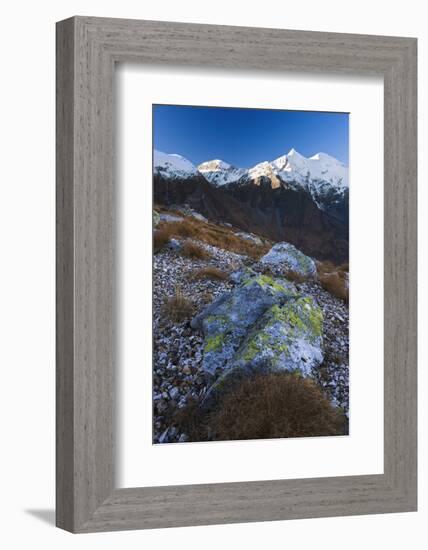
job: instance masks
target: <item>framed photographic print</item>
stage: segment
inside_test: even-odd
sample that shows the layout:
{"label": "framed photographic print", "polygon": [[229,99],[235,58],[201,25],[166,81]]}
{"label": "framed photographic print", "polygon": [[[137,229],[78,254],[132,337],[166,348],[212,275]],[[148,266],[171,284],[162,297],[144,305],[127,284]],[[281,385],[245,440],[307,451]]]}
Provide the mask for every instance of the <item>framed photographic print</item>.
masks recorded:
{"label": "framed photographic print", "polygon": [[416,510],[416,40],[411,38],[353,35],[174,23],[75,17],[57,24],[57,526],[73,532],[84,532],[406,511]]}

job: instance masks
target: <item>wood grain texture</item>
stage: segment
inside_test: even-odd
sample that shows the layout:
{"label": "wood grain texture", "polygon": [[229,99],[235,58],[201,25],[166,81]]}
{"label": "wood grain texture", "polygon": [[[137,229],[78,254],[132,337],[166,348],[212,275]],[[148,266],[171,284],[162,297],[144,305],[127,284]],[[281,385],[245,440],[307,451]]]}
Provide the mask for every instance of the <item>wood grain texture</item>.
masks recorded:
{"label": "wood grain texture", "polygon": [[74,138],[74,23],[58,24],[56,47],[57,64],[56,81],[57,106],[56,113],[56,294],[56,471],[56,521],[58,526],[72,531],[74,524],[74,436],[73,432],[74,414],[74,351],[73,346],[74,324],[73,304],[74,288],[73,272],[74,260],[74,248],[73,237],[74,215],[73,207],[74,201]]}
{"label": "wood grain texture", "polygon": [[[411,511],[416,509],[417,481],[416,423],[416,115],[416,39],[408,38],[371,36],[144,21],[76,17],[57,24],[57,525],[72,532],[85,532],[359,514]],[[376,475],[185,486],[120,489],[114,487],[115,249],[115,213],[113,105],[114,62],[128,62],[280,73],[285,71],[334,72],[341,74],[375,74],[383,76],[385,92],[385,241],[385,378],[384,475]]]}

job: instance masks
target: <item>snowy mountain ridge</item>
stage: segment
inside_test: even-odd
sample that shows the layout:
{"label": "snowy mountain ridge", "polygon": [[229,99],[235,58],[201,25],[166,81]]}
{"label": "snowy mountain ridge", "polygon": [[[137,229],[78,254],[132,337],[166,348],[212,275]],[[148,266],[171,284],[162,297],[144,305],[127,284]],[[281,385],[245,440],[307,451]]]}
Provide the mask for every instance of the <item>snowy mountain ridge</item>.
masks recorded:
{"label": "snowy mountain ridge", "polygon": [[199,171],[197,169],[190,161],[178,154],[169,154],[154,150],[153,159],[153,172],[167,179],[186,179],[190,177],[194,177],[199,175]]}
{"label": "snowy mountain ridge", "polygon": [[218,159],[203,162],[196,167],[184,157],[176,154],[168,154],[154,150],[154,173],[160,175],[166,179],[184,180],[202,175],[209,183],[215,187],[252,184],[259,186],[263,181],[269,181],[272,189],[282,188],[302,189],[308,192],[320,208],[324,207],[326,198],[336,200],[347,193],[349,185],[348,172],[348,167],[340,161],[330,155],[320,152],[310,157],[305,157],[292,148],[288,153],[272,161],[264,161],[248,169],[236,167],[222,160]]}
{"label": "snowy mountain ridge", "polygon": [[218,186],[226,185],[234,182],[246,175],[247,169],[237,168],[219,159],[214,159],[216,160],[207,161],[200,164],[197,167],[200,173],[212,184]]}
{"label": "snowy mountain ridge", "polygon": [[348,167],[338,160],[328,154],[320,152],[308,158],[298,153],[295,149],[291,149],[288,153],[272,161],[264,161],[248,169],[236,168],[221,160],[209,161],[201,164],[197,167],[209,182],[218,185],[225,185],[237,181],[245,176],[257,184],[261,176],[273,177],[273,187],[278,187],[278,178],[285,183],[293,183],[308,188],[308,183],[323,182],[338,188],[347,188],[349,184],[348,179]]}

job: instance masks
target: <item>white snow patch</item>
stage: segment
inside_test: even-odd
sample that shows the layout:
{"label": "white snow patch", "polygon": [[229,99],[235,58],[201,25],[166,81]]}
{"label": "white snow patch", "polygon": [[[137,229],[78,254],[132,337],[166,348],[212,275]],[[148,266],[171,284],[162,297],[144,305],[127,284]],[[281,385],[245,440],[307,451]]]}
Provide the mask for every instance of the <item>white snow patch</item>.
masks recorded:
{"label": "white snow patch", "polygon": [[239,180],[247,171],[241,168],[237,168],[224,161],[219,159],[208,161],[201,163],[198,167],[199,172],[212,184],[216,186],[222,186]]}
{"label": "white snow patch", "polygon": [[158,173],[167,178],[168,179],[173,179],[193,177],[199,174],[197,169],[190,161],[178,154],[168,154],[154,149],[154,156],[153,165],[154,173]]}

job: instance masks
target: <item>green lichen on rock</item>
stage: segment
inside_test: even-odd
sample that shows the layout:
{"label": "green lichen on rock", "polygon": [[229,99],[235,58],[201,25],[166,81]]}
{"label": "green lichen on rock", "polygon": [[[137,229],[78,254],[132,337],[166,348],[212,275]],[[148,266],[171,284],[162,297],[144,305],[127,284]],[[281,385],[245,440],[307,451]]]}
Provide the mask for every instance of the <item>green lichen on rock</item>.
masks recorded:
{"label": "green lichen on rock", "polygon": [[255,277],[250,277],[244,280],[242,284],[246,286],[257,284],[264,290],[268,290],[272,292],[284,292],[290,294],[295,294],[295,290],[293,285],[287,281],[283,280],[278,280],[264,274],[261,274]]}
{"label": "green lichen on rock", "polygon": [[159,213],[155,210],[153,210],[153,227],[155,228],[159,225],[160,221],[160,217]]}
{"label": "green lichen on rock", "polygon": [[268,347],[272,347],[275,354],[286,352],[287,348],[285,341],[281,342],[281,341],[272,342],[267,333],[263,332],[258,332],[254,337],[249,339],[246,343],[243,349],[239,358],[241,358],[247,362],[252,362],[256,359],[258,355],[262,354],[264,350]]}
{"label": "green lichen on rock", "polygon": [[323,314],[313,297],[299,294],[294,285],[281,279],[277,279],[264,275],[256,275],[244,280],[230,292],[224,294],[192,321],[192,326],[201,328],[205,336],[204,356],[202,366],[207,374],[213,376],[213,382],[204,399],[204,405],[209,407],[209,403],[231,387],[247,377],[257,373],[278,372],[289,372],[299,376],[308,376],[323,362]]}
{"label": "green lichen on rock", "polygon": [[298,295],[293,284],[281,279],[274,279],[265,275],[255,275],[244,278],[232,291],[223,294],[214,302],[192,320],[192,327],[201,330],[205,336],[203,368],[206,372],[213,376],[218,369],[224,370],[229,368],[235,354],[250,329],[257,321],[264,312],[274,304],[282,304],[289,300],[295,299]]}
{"label": "green lichen on rock", "polygon": [[316,338],[322,336],[323,321],[323,317],[321,309],[315,305],[313,298],[308,296],[306,297],[302,297],[295,301],[289,303],[282,307],[276,305],[271,308],[271,313],[274,320],[286,323],[290,325],[291,329],[302,330],[307,331],[312,338]]}
{"label": "green lichen on rock", "polygon": [[237,284],[239,284],[246,280],[250,279],[252,277],[256,276],[256,273],[251,267],[245,266],[231,273],[229,278],[233,282]]}
{"label": "green lichen on rock", "polygon": [[264,370],[276,370],[297,371],[304,375],[310,374],[311,370],[320,364],[323,360],[322,343],[322,330],[323,318],[321,310],[311,297],[301,297],[281,305],[276,304],[268,309],[249,333],[235,356],[235,363],[241,366],[246,366],[253,370],[259,366]]}
{"label": "green lichen on rock", "polygon": [[322,329],[323,319],[321,310],[311,296],[303,296],[297,292],[295,285],[283,279],[261,274],[255,274],[242,280],[233,290],[222,295],[212,304],[192,320],[192,327],[201,329],[205,337],[202,367],[207,374],[223,378],[232,372],[247,373],[259,370],[285,370],[290,372],[297,371],[306,376],[311,370],[322,362]]}
{"label": "green lichen on rock", "polygon": [[289,372],[299,376],[308,376],[323,362],[323,316],[322,311],[313,298],[299,293],[294,284],[284,279],[256,273],[240,277],[240,282],[229,292],[224,293],[213,303],[192,320],[192,327],[203,331],[205,338],[202,367],[212,382],[203,403],[208,406],[215,397],[243,379],[256,373]]}
{"label": "green lichen on rock", "polygon": [[224,342],[224,335],[222,334],[218,334],[207,338],[206,337],[204,349],[205,353],[207,353],[221,350],[222,347]]}

